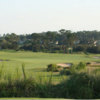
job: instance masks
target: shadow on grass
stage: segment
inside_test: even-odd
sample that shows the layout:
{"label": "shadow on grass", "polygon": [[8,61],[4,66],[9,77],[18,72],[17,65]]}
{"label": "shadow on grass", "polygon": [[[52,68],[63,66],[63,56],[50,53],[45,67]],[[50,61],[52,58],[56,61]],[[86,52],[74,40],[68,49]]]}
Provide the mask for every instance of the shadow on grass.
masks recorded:
{"label": "shadow on grass", "polygon": [[29,71],[34,72],[46,72],[48,71],[44,68],[34,68],[32,69],[28,69]]}

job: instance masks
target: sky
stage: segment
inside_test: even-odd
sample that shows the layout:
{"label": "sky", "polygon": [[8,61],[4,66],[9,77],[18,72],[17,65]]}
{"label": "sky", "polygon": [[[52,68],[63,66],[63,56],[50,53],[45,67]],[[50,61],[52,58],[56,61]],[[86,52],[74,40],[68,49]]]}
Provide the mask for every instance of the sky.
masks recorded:
{"label": "sky", "polygon": [[57,31],[61,29],[65,29],[75,31],[90,30],[96,30],[100,31],[100,0],[0,0],[0,34],[9,33],[23,34],[36,32],[51,31]]}

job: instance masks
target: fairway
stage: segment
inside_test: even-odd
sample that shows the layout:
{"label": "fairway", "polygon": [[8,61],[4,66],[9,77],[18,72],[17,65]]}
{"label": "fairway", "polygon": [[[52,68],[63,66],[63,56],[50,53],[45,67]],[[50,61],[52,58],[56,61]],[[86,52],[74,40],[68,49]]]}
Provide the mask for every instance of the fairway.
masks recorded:
{"label": "fairway", "polygon": [[[0,61],[1,59],[0,63],[1,67],[3,64],[3,74],[4,78],[7,74],[10,74],[12,78],[12,79],[16,79],[17,75],[18,74],[19,74],[19,78],[20,78],[24,77],[22,75],[22,67],[21,67],[24,62],[25,66],[25,70],[27,77],[32,77],[36,78],[41,76],[45,81],[45,78],[49,78],[50,74],[50,72],[47,72],[46,69],[48,64],[52,64],[65,63],[72,63],[76,64],[82,61],[83,62],[95,61],[99,61],[99,59],[95,59],[94,56],[98,56],[100,55],[96,55],[90,54],[89,55],[83,54],[65,54],[43,53],[35,53],[27,51],[17,51],[19,52],[13,51],[0,51]],[[63,79],[62,76],[59,75],[59,73],[53,73],[53,78],[56,82],[57,81],[61,79]],[[2,61],[3,60],[5,61]]]}
{"label": "fairway", "polygon": [[0,100],[71,100],[69,99],[48,99],[44,98],[42,99],[38,98],[40,99],[34,98],[28,98],[30,99],[26,98],[16,98],[18,99],[14,98],[9,99],[11,98],[7,99],[8,98],[1,98]]}
{"label": "fairway", "polygon": [[9,99],[11,98],[6,99],[8,98],[1,98],[0,100],[71,100],[69,99],[50,99],[42,98],[44,99],[36,98],[28,98],[30,99],[26,98],[16,98],[18,99],[14,98]]}
{"label": "fairway", "polygon": [[[33,99],[28,99],[28,98],[19,98],[19,99],[11,98],[11,99],[0,99],[0,100],[70,100],[70,99],[46,99],[46,98],[43,98],[43,99],[35,99],[34,97]],[[73,100],[75,100],[74,98]],[[71,99],[72,100],[72,99]]]}

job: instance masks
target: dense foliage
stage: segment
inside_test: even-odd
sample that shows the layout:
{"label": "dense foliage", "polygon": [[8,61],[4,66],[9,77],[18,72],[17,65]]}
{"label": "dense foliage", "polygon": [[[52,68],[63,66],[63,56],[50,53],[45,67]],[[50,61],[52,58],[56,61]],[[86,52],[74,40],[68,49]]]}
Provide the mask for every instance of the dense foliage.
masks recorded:
{"label": "dense foliage", "polygon": [[100,32],[96,31],[84,31],[76,32],[72,32],[69,30],[65,30],[63,29],[57,32],[58,31],[51,31],[39,33],[35,33],[23,35],[16,35],[15,33],[9,34],[4,34],[4,35],[0,37],[0,49],[6,49],[23,50],[29,50],[35,52],[43,52],[60,53],[72,53],[72,51],[77,52],[81,52],[81,51],[85,52],[96,53],[100,53]]}
{"label": "dense foliage", "polygon": [[96,99],[100,98],[100,77],[93,75],[94,76],[90,75],[89,75],[86,73],[75,73],[77,74],[73,74],[68,80],[63,81],[60,83],[55,85],[51,83],[51,79],[50,77],[50,81],[46,83],[38,83],[33,79],[30,78],[30,79],[17,80],[13,81],[9,78],[8,77],[8,82],[0,82],[0,97],[32,97],[49,98],[62,98],[79,99]]}

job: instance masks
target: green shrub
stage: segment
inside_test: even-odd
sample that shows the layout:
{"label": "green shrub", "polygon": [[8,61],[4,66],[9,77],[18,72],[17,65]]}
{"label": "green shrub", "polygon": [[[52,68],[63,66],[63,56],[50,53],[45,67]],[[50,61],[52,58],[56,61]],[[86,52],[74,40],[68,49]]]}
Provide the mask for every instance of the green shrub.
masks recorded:
{"label": "green shrub", "polygon": [[57,66],[57,68],[63,68],[61,66]]}
{"label": "green shrub", "polygon": [[91,65],[91,62],[87,62],[86,65]]}
{"label": "green shrub", "polygon": [[70,69],[70,72],[73,74],[77,73],[76,72],[76,66],[74,65],[72,65]]}
{"label": "green shrub", "polygon": [[60,74],[63,75],[71,75],[72,74],[70,70],[68,69],[64,69],[60,71]]}
{"label": "green shrub", "polygon": [[[89,75],[86,73],[76,73],[71,75],[67,80],[63,80],[61,83],[57,84],[52,84],[52,72],[51,75],[50,79],[48,83],[39,83],[32,78],[25,79],[11,80],[11,77],[10,80],[8,76],[8,80],[10,81],[6,82],[0,82],[0,97],[29,97],[46,98],[65,98],[69,99],[67,98],[74,99],[72,98],[77,99],[96,99],[100,98],[100,76]],[[71,71],[67,69],[66,71]]]}
{"label": "green shrub", "polygon": [[76,69],[79,70],[81,70],[86,68],[86,64],[82,62],[81,62],[77,65]]}
{"label": "green shrub", "polygon": [[92,53],[96,53],[96,54],[100,53],[100,46],[91,46],[93,47],[88,47],[87,50],[87,52]]}
{"label": "green shrub", "polygon": [[46,67],[48,67],[47,70],[48,71],[56,72],[60,72],[63,68],[60,66],[55,65],[57,64],[50,64]]}
{"label": "green shrub", "polygon": [[47,70],[47,71],[51,71],[56,72],[57,70],[57,65],[55,64],[49,64]]}
{"label": "green shrub", "polygon": [[93,98],[93,94],[94,96],[93,92],[94,94],[92,86],[93,80],[90,76],[85,73],[80,73],[82,74],[75,74],[70,77],[69,80],[68,80],[63,83],[64,89],[64,94],[63,95],[67,96],[64,98],[68,97],[66,98],[82,99],[88,99]]}

